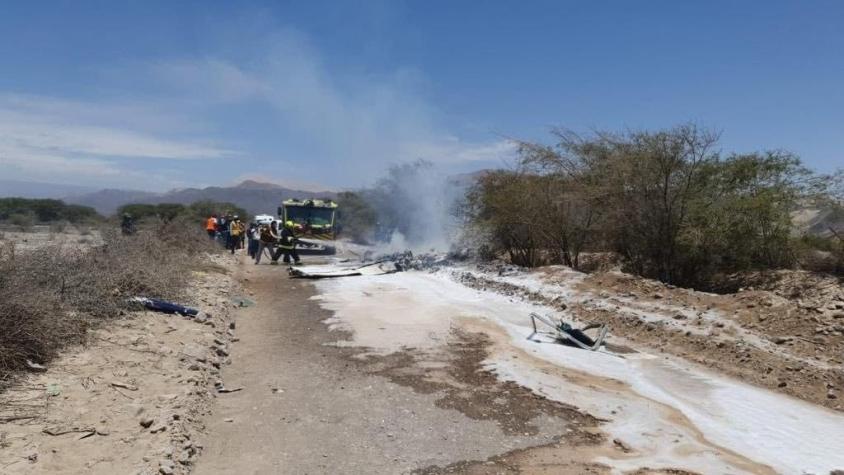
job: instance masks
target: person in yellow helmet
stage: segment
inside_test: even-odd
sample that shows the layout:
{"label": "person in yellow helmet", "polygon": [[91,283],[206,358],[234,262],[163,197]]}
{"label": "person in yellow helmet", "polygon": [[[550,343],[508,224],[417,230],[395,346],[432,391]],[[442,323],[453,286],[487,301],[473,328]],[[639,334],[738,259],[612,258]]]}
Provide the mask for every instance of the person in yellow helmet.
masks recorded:
{"label": "person in yellow helmet", "polygon": [[295,225],[293,221],[288,220],[284,223],[283,228],[279,234],[278,246],[276,252],[273,256],[273,263],[277,263],[278,259],[282,254],[284,255],[283,262],[290,264],[291,256],[297,266],[301,262],[296,248],[296,243],[297,239],[294,232]]}

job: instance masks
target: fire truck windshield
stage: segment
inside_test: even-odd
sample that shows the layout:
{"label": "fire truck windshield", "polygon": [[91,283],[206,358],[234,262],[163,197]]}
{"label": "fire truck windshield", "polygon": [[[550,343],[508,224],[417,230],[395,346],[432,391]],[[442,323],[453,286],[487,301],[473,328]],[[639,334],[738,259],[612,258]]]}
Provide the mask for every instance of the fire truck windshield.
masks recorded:
{"label": "fire truck windshield", "polygon": [[291,220],[298,224],[316,226],[322,226],[331,225],[334,211],[333,209],[294,206],[286,206],[286,219]]}

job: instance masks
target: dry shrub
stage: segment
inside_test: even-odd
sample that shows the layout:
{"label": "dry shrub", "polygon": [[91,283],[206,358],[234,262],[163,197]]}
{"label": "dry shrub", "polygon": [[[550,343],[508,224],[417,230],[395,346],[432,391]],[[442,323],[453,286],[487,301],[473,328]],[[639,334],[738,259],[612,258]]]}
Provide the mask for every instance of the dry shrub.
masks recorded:
{"label": "dry shrub", "polygon": [[216,249],[200,231],[191,226],[181,226],[171,223],[166,225],[155,225],[132,236],[123,236],[119,232],[107,230],[103,232],[103,245],[86,249],[51,243],[34,250],[18,251],[10,243],[0,248],[0,319],[0,381],[5,380],[15,371],[25,368],[27,359],[40,363],[48,361],[64,346],[84,341],[87,329],[117,315],[127,307],[129,297],[142,296],[178,300],[185,299],[184,291],[192,270],[201,263],[202,254]]}
{"label": "dry shrub", "polygon": [[0,380],[6,380],[12,371],[24,368],[27,359],[39,362],[52,358],[63,345],[79,342],[86,329],[85,321],[74,314],[63,304],[57,292],[44,290],[56,287],[56,281],[50,274],[49,269],[55,264],[52,253],[32,253],[16,253],[10,244],[3,247],[0,257],[0,338]]}

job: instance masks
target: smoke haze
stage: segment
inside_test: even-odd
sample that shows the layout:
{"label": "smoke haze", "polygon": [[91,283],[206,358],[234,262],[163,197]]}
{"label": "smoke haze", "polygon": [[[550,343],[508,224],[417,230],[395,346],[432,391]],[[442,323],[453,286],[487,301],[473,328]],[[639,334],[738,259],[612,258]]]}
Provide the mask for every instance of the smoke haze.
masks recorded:
{"label": "smoke haze", "polygon": [[385,252],[395,252],[409,249],[416,252],[435,250],[440,251],[448,251],[460,231],[452,211],[456,202],[463,197],[464,188],[441,171],[434,164],[424,161],[418,161],[413,163],[394,166],[390,168],[386,176],[379,181],[369,197],[369,201],[378,213],[378,239],[383,242]]}

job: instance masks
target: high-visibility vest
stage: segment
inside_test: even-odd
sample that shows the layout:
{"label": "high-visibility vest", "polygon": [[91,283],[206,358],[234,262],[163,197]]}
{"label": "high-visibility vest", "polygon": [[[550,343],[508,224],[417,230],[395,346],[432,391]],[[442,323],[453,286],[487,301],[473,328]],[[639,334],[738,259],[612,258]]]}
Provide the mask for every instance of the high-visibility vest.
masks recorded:
{"label": "high-visibility vest", "polygon": [[216,231],[216,219],[212,217],[210,217],[206,222],[206,230],[209,231]]}

